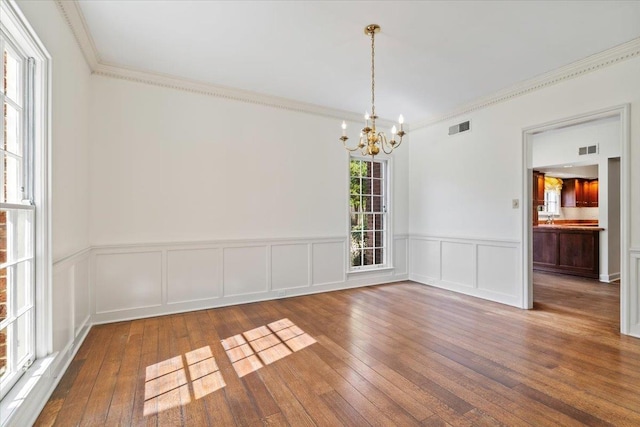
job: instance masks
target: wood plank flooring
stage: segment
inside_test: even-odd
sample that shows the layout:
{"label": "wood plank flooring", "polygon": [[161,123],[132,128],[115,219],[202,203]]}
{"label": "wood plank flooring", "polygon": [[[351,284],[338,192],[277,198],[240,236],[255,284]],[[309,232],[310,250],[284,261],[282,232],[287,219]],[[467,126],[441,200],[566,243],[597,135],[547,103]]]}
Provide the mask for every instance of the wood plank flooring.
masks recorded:
{"label": "wood plank flooring", "polygon": [[36,422],[38,426],[152,425],[163,426],[231,426],[235,425],[346,426],[515,426],[640,425],[640,340],[619,335],[619,287],[579,278],[538,273],[534,275],[535,310],[526,311],[409,282],[376,286],[98,326],[94,326]]}

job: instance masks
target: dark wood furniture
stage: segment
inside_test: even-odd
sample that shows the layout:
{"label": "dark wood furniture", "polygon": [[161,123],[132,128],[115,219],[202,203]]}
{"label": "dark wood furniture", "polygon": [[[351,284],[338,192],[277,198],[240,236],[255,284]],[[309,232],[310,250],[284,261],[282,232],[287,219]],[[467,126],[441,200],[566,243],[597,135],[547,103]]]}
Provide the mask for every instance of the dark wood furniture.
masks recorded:
{"label": "dark wood furniture", "polygon": [[538,212],[538,206],[544,205],[544,190],[545,192],[544,183],[544,174],[534,170],[533,173],[532,205],[532,222],[535,227],[539,221]]}
{"label": "dark wood furniture", "polygon": [[562,207],[598,207],[598,179],[591,180],[579,178],[573,178],[571,179],[564,179],[561,198]]}
{"label": "dark wood furniture", "polygon": [[599,233],[603,228],[583,226],[543,226],[533,227],[533,270],[560,273],[599,279]]}

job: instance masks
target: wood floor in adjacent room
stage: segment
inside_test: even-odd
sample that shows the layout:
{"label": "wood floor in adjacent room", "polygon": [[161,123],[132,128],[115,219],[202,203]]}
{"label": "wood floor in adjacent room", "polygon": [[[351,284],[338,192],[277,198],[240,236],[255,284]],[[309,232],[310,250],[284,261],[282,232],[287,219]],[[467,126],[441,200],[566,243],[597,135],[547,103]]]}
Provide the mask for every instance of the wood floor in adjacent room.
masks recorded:
{"label": "wood floor in adjacent room", "polygon": [[409,282],[348,290],[98,326],[93,328],[35,424],[40,425],[105,425],[114,426],[147,425],[171,426],[284,425],[360,426],[459,425],[555,426],[562,425],[640,425],[640,340],[619,335],[619,286],[563,276],[535,274],[535,310],[526,311]]}

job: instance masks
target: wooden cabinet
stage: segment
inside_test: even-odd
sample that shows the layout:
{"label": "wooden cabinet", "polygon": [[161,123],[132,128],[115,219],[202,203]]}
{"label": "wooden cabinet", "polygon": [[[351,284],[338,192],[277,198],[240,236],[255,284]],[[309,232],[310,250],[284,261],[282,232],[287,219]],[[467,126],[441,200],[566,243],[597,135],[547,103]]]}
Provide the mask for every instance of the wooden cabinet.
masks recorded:
{"label": "wooden cabinet", "polygon": [[579,178],[574,178],[570,179],[564,179],[561,198],[562,207],[598,207],[598,179],[590,180]]}
{"label": "wooden cabinet", "polygon": [[532,195],[532,221],[534,226],[538,226],[538,206],[544,205],[544,174],[534,170],[533,173],[533,182]]}
{"label": "wooden cabinet", "polygon": [[593,278],[599,278],[599,228],[589,229],[581,229],[566,227],[533,227],[533,269],[543,271],[574,275]]}
{"label": "wooden cabinet", "polygon": [[596,179],[588,181],[588,193],[587,202],[589,207],[598,207],[598,201],[599,193],[598,180]]}

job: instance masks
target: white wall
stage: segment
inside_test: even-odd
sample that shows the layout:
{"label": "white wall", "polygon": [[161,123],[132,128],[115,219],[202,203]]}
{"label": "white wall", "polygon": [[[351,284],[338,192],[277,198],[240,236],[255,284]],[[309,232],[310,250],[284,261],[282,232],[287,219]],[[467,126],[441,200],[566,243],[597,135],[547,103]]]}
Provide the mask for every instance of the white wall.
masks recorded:
{"label": "white wall", "polygon": [[51,322],[47,321],[44,326],[50,327],[51,355],[46,361],[48,368],[37,375],[30,398],[23,401],[12,414],[10,425],[29,425],[33,422],[88,330],[90,310],[89,299],[89,143],[89,109],[90,71],[73,35],[53,1],[27,1],[17,0],[17,4],[52,57],[51,114],[52,123],[50,192],[53,266],[51,290],[52,308]]}
{"label": "white wall", "polygon": [[392,208],[395,239],[391,242],[396,270],[347,275],[348,227],[348,156],[340,141],[340,120],[96,75],[92,79],[91,128],[91,222],[93,303],[93,321],[101,322],[244,302],[403,279],[407,277],[406,233],[408,229],[407,188],[408,145],[401,147],[392,159],[394,194]]}
{"label": "white wall", "polygon": [[[429,250],[416,243],[416,239],[453,238],[472,243],[475,239],[496,240],[516,246],[521,245],[524,228],[521,209],[528,205],[523,199],[522,133],[525,128],[626,103],[631,103],[630,202],[631,207],[630,242],[631,253],[621,255],[629,260],[631,272],[638,271],[637,256],[640,246],[640,159],[637,153],[640,149],[640,66],[640,58],[634,58],[509,100],[454,119],[413,131],[410,149],[410,220],[411,252],[410,277],[428,283],[448,285],[432,275],[426,276],[418,270],[424,265],[448,263],[446,252],[433,247]],[[500,261],[501,254],[496,253],[483,260],[474,261],[471,253],[465,284],[468,288],[465,292],[476,295],[480,293],[471,278],[483,268],[481,264],[494,265],[497,269],[496,274],[506,274],[508,282],[506,293],[522,303],[524,299],[520,260],[515,268],[511,259],[507,262]],[[472,131],[452,137],[447,136],[448,126],[471,118]],[[640,318],[636,299],[632,311],[632,332],[640,336]],[[637,292],[638,284],[637,277],[632,276],[629,283],[632,292]],[[521,208],[512,210],[511,199],[520,199]],[[496,295],[488,297],[498,300],[499,289],[491,289]]]}
{"label": "white wall", "polygon": [[[321,237],[341,236],[345,234],[347,201],[346,190],[347,157],[338,138],[340,134],[339,120],[328,118],[99,76],[92,78],[91,215],[92,245],[233,239]],[[399,233],[407,233],[406,193],[396,194],[397,212],[395,226]],[[406,183],[406,170],[400,158],[396,173],[398,180]]]}

